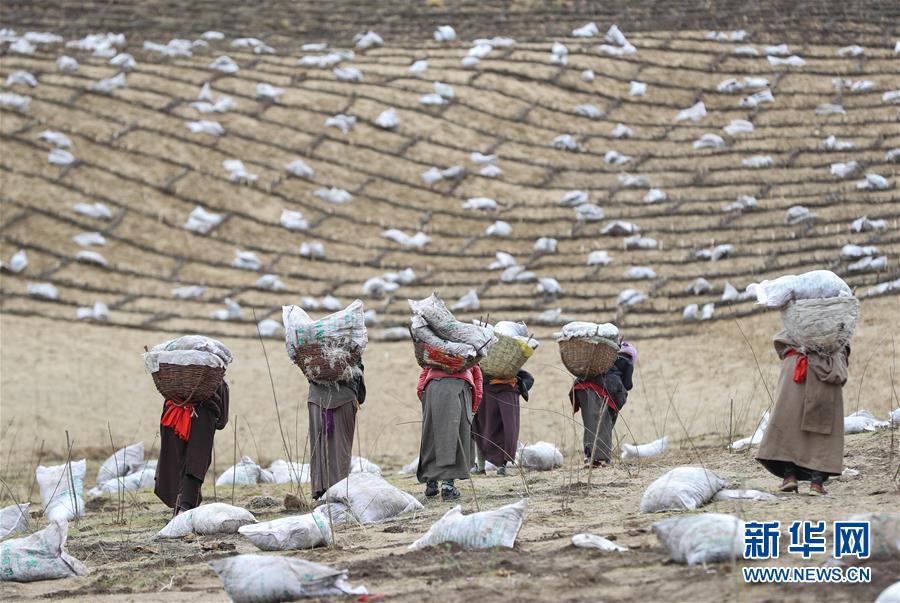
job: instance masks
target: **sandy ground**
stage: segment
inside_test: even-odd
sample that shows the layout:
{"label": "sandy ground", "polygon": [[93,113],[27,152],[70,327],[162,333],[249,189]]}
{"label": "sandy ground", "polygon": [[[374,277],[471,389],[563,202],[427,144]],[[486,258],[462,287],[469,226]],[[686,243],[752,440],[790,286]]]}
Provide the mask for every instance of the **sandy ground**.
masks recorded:
{"label": "sandy ground", "polygon": [[[700,463],[742,487],[771,489],[775,482],[745,453],[726,453],[719,445],[695,441],[694,447],[678,449],[661,459],[628,468],[619,466],[591,473],[570,466],[553,472],[479,477],[464,485],[463,510],[488,509],[529,497],[529,509],[514,549],[467,552],[445,545],[412,553],[406,548],[452,505],[429,501],[421,512],[376,525],[337,527],[334,547],[289,554],[349,570],[351,584],[361,584],[392,601],[510,601],[871,601],[897,577],[897,561],[871,561],[872,583],[862,586],[794,586],[744,585],[738,568],[750,562],[689,567],[672,563],[649,527],[669,514],[640,514],[637,509],[642,492],[651,481],[673,466]],[[256,552],[254,547],[238,535],[193,537],[172,541],[153,541],[152,537],[168,519],[168,511],[148,493],[126,500],[124,524],[117,524],[114,498],[91,501],[87,515],[70,528],[69,551],[92,569],[88,576],[40,583],[0,585],[0,598],[11,601],[51,598],[78,601],[226,601],[226,597],[207,562],[231,554]],[[853,480],[831,482],[831,496],[819,498],[800,493],[765,502],[713,502],[702,510],[737,514],[746,519],[840,519],[857,512],[897,508],[897,490],[890,478],[898,453],[897,433],[881,432],[847,437],[846,465],[861,472]],[[573,533],[599,533],[631,549],[625,554],[604,554],[575,548],[569,543]],[[238,486],[234,502],[252,508],[251,497],[265,492],[280,500],[287,486]],[[382,467],[392,483],[422,498],[421,489],[413,477],[395,476],[397,466]],[[255,515],[265,521],[290,514],[279,504]],[[823,557],[805,562],[785,555],[777,562],[784,565],[820,565]],[[219,489],[219,499],[231,502],[231,492]],[[90,463],[89,475],[95,471],[98,463]]]}
{"label": "sandy ground", "polygon": [[[463,510],[491,508],[529,496],[529,511],[515,550],[464,553],[447,547],[412,553],[405,548],[450,506],[431,502],[422,513],[375,526],[339,528],[335,548],[304,552],[303,557],[350,569],[352,583],[362,583],[391,600],[523,600],[696,601],[870,601],[897,576],[896,565],[873,563],[873,583],[864,587],[802,588],[747,587],[732,567],[687,568],[672,564],[648,528],[661,517],[638,514],[638,503],[645,486],[672,466],[701,463],[741,486],[770,490],[774,481],[745,453],[730,454],[723,448],[730,434],[747,435],[769,402],[752,354],[757,354],[767,386],[774,385],[776,368],[769,341],[779,324],[778,314],[764,314],[741,321],[749,346],[733,321],[716,323],[701,337],[642,341],[636,386],[617,426],[617,438],[642,442],[667,434],[673,439],[673,450],[667,457],[630,469],[620,465],[591,475],[572,468],[526,475],[527,493],[521,477],[480,477],[464,489]],[[0,399],[3,475],[17,499],[26,500],[43,441],[42,463],[63,460],[67,430],[74,443],[73,458],[89,458],[88,486],[110,450],[107,422],[117,446],[143,439],[151,459],[156,455],[160,400],[141,364],[140,350],[163,339],[155,333],[0,315]],[[124,525],[115,524],[115,502],[91,501],[87,516],[71,528],[69,549],[93,570],[87,577],[55,582],[0,586],[0,599],[27,600],[47,596],[74,600],[145,601],[226,600],[206,561],[254,548],[236,536],[160,543],[149,539],[167,520],[167,510],[148,492],[127,500]],[[413,393],[417,371],[408,343],[373,344],[365,356],[370,397],[360,417],[358,452],[379,464],[396,485],[421,497],[421,485],[395,472],[417,454],[420,409]],[[715,502],[708,509],[759,519],[836,519],[858,512],[898,508],[897,487],[890,477],[897,470],[897,433],[882,432],[847,437],[845,465],[861,472],[857,479],[834,482],[826,499],[795,495],[775,502]],[[265,361],[258,341],[228,340],[237,357],[229,372],[239,452],[267,463],[284,455]],[[885,417],[891,404],[892,341],[900,342],[896,317],[900,298],[865,301],[845,396],[845,415],[859,406]],[[521,440],[555,442],[573,461],[581,435],[566,406],[568,382],[553,342],[548,340],[528,366],[538,377],[532,401],[523,407]],[[300,372],[286,361],[281,342],[266,340],[284,432],[293,459],[304,455],[306,385]],[[612,537],[632,550],[620,558],[572,548],[571,535],[586,531]],[[235,433],[230,425],[216,440],[216,474],[232,463]],[[253,496],[264,492],[281,500],[290,488],[268,485],[237,488],[236,503],[246,505]],[[257,515],[264,520],[288,513],[280,506]],[[214,497],[210,479],[206,480],[205,497]],[[214,493],[230,502],[231,491]]]}

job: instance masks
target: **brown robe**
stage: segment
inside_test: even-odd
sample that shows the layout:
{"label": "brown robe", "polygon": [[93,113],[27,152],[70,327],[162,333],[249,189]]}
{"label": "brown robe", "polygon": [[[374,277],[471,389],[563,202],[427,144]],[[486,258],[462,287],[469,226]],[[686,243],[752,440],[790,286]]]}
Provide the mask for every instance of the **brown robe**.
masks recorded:
{"label": "brown robe", "polygon": [[[196,415],[191,420],[190,436],[188,442],[177,436],[171,427],[160,425],[160,452],[155,477],[155,494],[170,508],[174,509],[186,474],[202,482],[209,468],[211,461],[215,431],[223,429],[227,425],[229,405],[229,389],[227,383],[223,380],[213,397],[194,406]],[[202,499],[198,488],[196,506]]]}
{"label": "brown robe", "polygon": [[781,372],[778,380],[776,401],[756,458],[769,472],[784,478],[788,462],[797,467],[796,477],[801,480],[809,480],[811,470],[827,475],[841,475],[842,469],[844,430],[844,417],[842,388],[848,377],[849,346],[831,356],[822,356],[813,352],[807,352],[808,366],[805,383],[794,383],[794,370],[801,356],[788,354],[792,349],[802,353],[802,346],[783,331],[774,337],[775,350],[781,360]]}
{"label": "brown robe", "polygon": [[595,390],[589,388],[576,390],[572,399],[575,406],[581,410],[583,429],[583,448],[585,459],[594,462],[601,461],[609,463],[612,457],[613,443],[613,432],[617,414],[611,410],[605,400],[601,399]]}
{"label": "brown robe", "polygon": [[515,462],[520,425],[520,415],[519,392],[518,387],[510,384],[491,384],[489,380],[485,380],[483,397],[472,423],[472,433],[476,446],[484,459],[498,467],[504,467],[507,462]]}
{"label": "brown robe", "polygon": [[420,483],[442,480],[468,479],[469,469],[474,458],[474,446],[471,435],[471,425],[473,417],[472,404],[473,388],[466,380],[448,377],[431,379],[427,384],[421,401],[423,414],[419,461],[417,472],[417,478]]}
{"label": "brown robe", "polygon": [[310,382],[308,406],[309,416],[309,433],[311,450],[310,469],[313,496],[317,497],[326,491],[331,486],[347,477],[350,472],[352,447],[358,404],[357,390],[351,385],[340,383],[326,386]]}

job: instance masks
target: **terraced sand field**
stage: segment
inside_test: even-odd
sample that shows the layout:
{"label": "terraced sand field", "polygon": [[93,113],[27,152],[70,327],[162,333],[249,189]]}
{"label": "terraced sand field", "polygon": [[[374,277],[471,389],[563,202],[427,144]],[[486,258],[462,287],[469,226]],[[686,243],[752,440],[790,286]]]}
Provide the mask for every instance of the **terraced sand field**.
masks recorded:
{"label": "terraced sand field", "polygon": [[[598,600],[747,600],[873,600],[887,579],[858,592],[740,587],[727,568],[686,572],[666,560],[635,505],[644,486],[667,467],[701,461],[723,469],[731,479],[767,489],[768,480],[749,455],[723,452],[729,438],[749,434],[770,402],[777,370],[769,341],[781,322],[743,293],[749,283],[824,267],[844,277],[863,302],[845,398],[845,414],[862,407],[882,418],[897,405],[895,345],[900,344],[898,147],[900,142],[898,7],[889,2],[831,3],[621,3],[433,2],[399,3],[167,3],[116,3],[8,2],[1,13],[0,73],[7,82],[0,105],[0,260],[24,250],[28,267],[0,273],[0,416],[5,500],[27,498],[35,462],[64,461],[67,429],[77,458],[103,461],[110,440],[154,442],[160,400],[140,361],[143,347],[191,331],[223,338],[237,358],[229,373],[236,419],[216,444],[218,471],[231,464],[236,449],[265,463],[284,456],[268,369],[292,452],[304,448],[306,380],[286,359],[277,329],[260,344],[256,329],[280,321],[282,304],[303,304],[314,316],[359,297],[374,311],[366,360],[370,399],[360,417],[359,452],[393,472],[417,454],[420,410],[414,392],[417,368],[402,330],[408,318],[407,300],[438,292],[451,304],[473,289],[480,305],[456,312],[461,318],[524,319],[544,344],[528,366],[538,377],[533,399],[523,410],[522,441],[551,440],[574,459],[578,436],[565,399],[570,383],[550,334],[569,319],[614,320],[641,351],[636,383],[615,437],[633,443],[670,435],[675,453],[636,472],[618,467],[571,493],[572,471],[528,476],[532,505],[520,549],[503,554],[398,553],[446,509],[431,507],[415,520],[341,534],[339,545],[309,558],[350,567],[352,579],[399,600],[487,598]],[[163,506],[142,493],[125,528],[108,525],[108,506],[96,502],[69,544],[97,568],[109,554],[112,570],[71,581],[0,589],[13,598],[78,596],[86,600],[222,599],[204,560],[220,554],[196,542],[156,548],[148,539],[164,518]],[[817,514],[830,518],[896,503],[896,445],[885,432],[849,438],[847,464],[861,469],[861,481],[841,482],[827,501],[781,501],[735,511],[753,517]],[[616,533],[638,552],[625,562],[589,557],[565,545],[572,533]],[[481,507],[520,497],[521,480],[480,479]],[[97,52],[65,44],[103,30],[125,35]],[[408,269],[415,274],[384,293],[363,285]],[[205,233],[184,228],[197,207],[216,216]],[[48,159],[61,140],[45,131],[65,135],[72,161],[58,166]],[[15,44],[28,30],[59,34],[60,42]],[[389,228],[429,239],[419,248],[384,237]],[[431,32],[444,23],[455,26],[458,40],[439,43]],[[225,97],[232,99],[228,109],[204,114],[196,105]],[[361,50],[353,36],[378,31],[384,42]],[[189,122],[218,122],[220,135],[192,133]],[[500,251],[511,255],[518,269],[488,269]],[[616,22],[635,51],[603,37]],[[573,37],[572,29],[594,20],[600,29],[596,37]],[[325,124],[339,114],[356,118],[349,132]],[[320,191],[332,187],[345,190],[350,200],[333,204]],[[701,101],[707,114],[696,121],[676,117]],[[595,208],[578,209],[560,200],[574,191]],[[359,69],[361,81],[342,81],[334,67]],[[226,54],[237,69],[227,74],[209,65]],[[424,174],[455,167],[460,174],[432,182]],[[300,247],[320,242],[324,257],[301,256]],[[493,209],[465,209],[473,197],[495,201]],[[108,210],[93,218],[75,205],[98,203]],[[557,240],[555,252],[535,249],[541,236]],[[78,60],[76,72],[58,69],[63,54]],[[834,175],[834,164],[858,163],[845,178]],[[498,220],[509,224],[506,237],[486,233]],[[256,261],[235,267],[236,252],[253,252]],[[711,316],[685,321],[686,308],[692,305]],[[380,127],[381,113],[393,109],[397,125]],[[57,295],[35,295],[34,284],[52,285]],[[105,93],[95,86],[108,79],[125,84]],[[803,66],[774,65],[792,54],[802,58]],[[299,159],[310,170],[299,176],[286,167]],[[419,495],[419,486],[405,477],[396,484]],[[228,171],[229,160],[241,160],[244,176]],[[618,220],[629,234],[603,233]],[[643,96],[632,95],[633,81],[647,84]],[[753,157],[766,158],[769,167],[747,167]],[[628,304],[629,288],[647,299]],[[650,268],[649,278],[637,278],[634,268]],[[576,219],[599,208],[599,220]],[[607,251],[609,263],[588,263]]]}

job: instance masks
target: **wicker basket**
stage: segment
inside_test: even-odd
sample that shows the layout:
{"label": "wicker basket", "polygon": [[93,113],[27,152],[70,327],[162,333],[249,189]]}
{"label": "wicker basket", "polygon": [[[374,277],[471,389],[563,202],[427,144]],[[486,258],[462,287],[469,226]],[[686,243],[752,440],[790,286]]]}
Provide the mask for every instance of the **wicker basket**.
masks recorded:
{"label": "wicker basket", "polygon": [[151,373],[155,385],[160,394],[168,400],[172,400],[179,403],[198,403],[212,398],[224,378],[225,368],[211,367],[203,365],[184,365],[160,363],[158,371]]}
{"label": "wicker basket", "polygon": [[415,337],[411,332],[415,358],[420,367],[438,369],[450,374],[463,372],[479,363],[481,356],[469,357],[465,357],[448,354],[434,346],[425,343]]}
{"label": "wicker basket", "polygon": [[493,345],[487,355],[480,361],[480,366],[485,375],[500,378],[511,378],[515,376],[529,358],[533,355],[534,351],[526,342],[500,333],[495,333],[498,339],[497,343]]}
{"label": "wicker basket", "polygon": [[574,338],[559,341],[560,355],[563,363],[569,372],[577,378],[588,379],[607,372],[613,366],[618,354],[619,346],[615,341],[602,338]]}
{"label": "wicker basket", "polygon": [[854,297],[836,297],[832,298],[791,301],[782,311],[782,320],[788,334],[806,349],[824,355],[830,355],[846,346],[855,331],[859,315],[859,301]]}
{"label": "wicker basket", "polygon": [[359,347],[353,344],[348,340],[329,340],[326,346],[319,343],[307,343],[294,349],[295,362],[300,368],[308,380],[318,383],[329,384],[348,379],[361,359],[362,353]]}

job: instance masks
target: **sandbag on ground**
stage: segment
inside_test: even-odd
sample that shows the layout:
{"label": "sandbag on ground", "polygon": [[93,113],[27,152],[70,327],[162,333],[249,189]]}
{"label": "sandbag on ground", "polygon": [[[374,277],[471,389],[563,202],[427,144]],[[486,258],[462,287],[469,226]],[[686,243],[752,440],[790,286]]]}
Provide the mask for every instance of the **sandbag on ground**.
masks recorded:
{"label": "sandbag on ground", "polygon": [[717,492],[726,486],[727,482],[711,471],[696,467],[676,467],[655,480],[645,491],[640,504],[640,512],[646,513],[675,510],[694,510],[710,500]]}
{"label": "sandbag on ground", "polygon": [[11,535],[27,531],[30,520],[27,511],[29,503],[9,505],[0,510],[0,539],[3,539]]}
{"label": "sandbag on ground", "polygon": [[410,511],[423,508],[422,504],[413,496],[395,487],[375,473],[351,473],[348,477],[330,487],[321,498],[331,503],[340,503],[346,505],[356,520],[363,524],[380,522]]}
{"label": "sandbag on ground", "polygon": [[274,520],[241,526],[237,531],[260,549],[267,551],[281,551],[312,548],[327,545],[331,539],[331,530],[327,522],[319,514],[311,513],[303,515],[279,518]]}
{"label": "sandbag on ground", "polygon": [[6,540],[0,544],[0,581],[26,582],[66,578],[73,576],[82,576],[88,574],[84,564],[67,553],[66,546],[68,524],[64,522],[51,522],[48,527],[23,538]]}
{"label": "sandbag on ground", "polygon": [[674,561],[691,565],[720,562],[743,557],[745,525],[743,521],[732,515],[713,513],[704,513],[693,515],[674,517],[653,524],[652,529]]}
{"label": "sandbag on ground", "polygon": [[210,566],[217,574],[226,592],[234,603],[278,603],[310,597],[324,597],[348,595],[358,596],[368,594],[364,586],[353,588],[346,582],[347,572],[298,558],[275,555],[244,554],[211,561]]}
{"label": "sandbag on ground", "polygon": [[101,486],[104,482],[127,475],[135,470],[144,460],[144,445],[142,441],[119,449],[112,455],[105,460],[98,471],[97,480],[97,486]]}
{"label": "sandbag on ground", "polygon": [[503,506],[491,511],[486,511],[463,515],[460,506],[456,506],[445,514],[441,519],[434,523],[424,535],[409,546],[412,551],[444,543],[455,543],[467,549],[478,549],[498,547],[513,547],[517,535],[521,527],[527,507],[527,499],[523,499],[518,502]]}
{"label": "sandbag on ground", "polygon": [[256,522],[255,517],[245,509],[224,503],[209,503],[181,513],[171,519],[167,525],[157,534],[156,538],[180,538],[192,532],[201,535],[237,533],[239,527]]}
{"label": "sandbag on ground", "polygon": [[50,521],[61,521],[66,522],[84,514],[83,483],[86,471],[86,459],[69,463],[71,470],[64,464],[49,467],[39,466],[36,470],[36,478],[40,491],[45,516]]}

